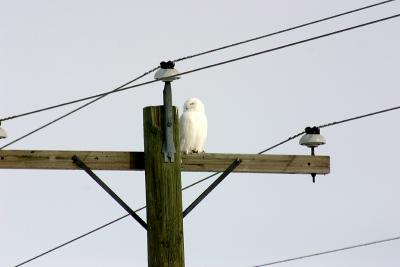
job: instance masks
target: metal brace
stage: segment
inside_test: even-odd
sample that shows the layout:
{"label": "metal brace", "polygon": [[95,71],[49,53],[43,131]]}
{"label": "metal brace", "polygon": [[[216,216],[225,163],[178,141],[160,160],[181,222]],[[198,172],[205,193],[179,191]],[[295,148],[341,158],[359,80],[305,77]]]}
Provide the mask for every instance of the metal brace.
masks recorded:
{"label": "metal brace", "polygon": [[143,228],[147,230],[147,223],[140,218],[124,201],[116,195],[116,193],[112,191],[112,189],[107,186],[90,168],[75,155],[71,158],[75,164],[82,169],[98,183],[102,188],[130,214]]}
{"label": "metal brace", "polygon": [[209,193],[232,172],[242,161],[241,159],[236,159],[217,179],[197,198],[194,202],[185,209],[183,213],[183,217],[184,217],[190,213]]}

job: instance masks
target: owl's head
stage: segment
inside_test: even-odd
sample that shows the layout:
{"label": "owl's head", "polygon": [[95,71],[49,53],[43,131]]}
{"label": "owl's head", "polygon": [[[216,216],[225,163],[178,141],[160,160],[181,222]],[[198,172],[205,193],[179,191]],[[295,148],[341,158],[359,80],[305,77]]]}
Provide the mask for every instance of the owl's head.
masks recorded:
{"label": "owl's head", "polygon": [[204,113],[205,111],[203,103],[198,99],[196,98],[191,98],[187,100],[186,100],[183,106],[183,108],[184,112],[189,111],[193,111],[200,112]]}

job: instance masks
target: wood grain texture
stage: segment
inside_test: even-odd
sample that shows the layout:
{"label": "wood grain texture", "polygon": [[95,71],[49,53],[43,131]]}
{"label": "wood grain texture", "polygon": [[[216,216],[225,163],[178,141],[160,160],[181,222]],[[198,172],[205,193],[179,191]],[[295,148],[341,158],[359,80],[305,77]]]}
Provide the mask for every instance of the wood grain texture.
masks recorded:
{"label": "wood grain texture", "polygon": [[76,155],[90,168],[93,170],[144,170],[144,152],[126,152],[104,151],[67,151],[35,150],[0,150],[0,169],[44,169],[67,170],[80,169],[72,162],[72,156]]}
{"label": "wood grain texture", "polygon": [[183,156],[182,170],[187,171],[200,171],[204,172],[209,171],[223,171],[236,159],[242,160],[242,162],[233,172],[263,173],[275,173],[298,174],[308,174],[312,173],[323,174],[328,174],[330,170],[330,160],[328,156],[315,156],[293,155],[270,155],[236,154],[215,154],[206,153],[202,154],[191,154]]}
{"label": "wood grain texture", "polygon": [[[74,154],[80,158],[93,170],[123,170],[127,171],[131,170],[142,171],[145,169],[144,158],[144,152],[127,152],[105,151],[50,151],[28,150],[0,150],[0,169],[57,169],[61,170],[78,169],[71,159]],[[270,173],[291,173],[308,174],[312,173],[323,174],[328,174],[330,171],[330,160],[329,156],[280,155],[236,154],[205,153],[199,154],[182,155],[182,161],[181,170],[192,172],[205,172],[224,171],[234,160],[238,158],[242,160],[241,165],[233,171],[237,172]]]}
{"label": "wood grain texture", "polygon": [[[184,251],[183,228],[181,178],[181,161],[179,149],[177,151],[174,162],[165,162],[163,153],[162,152],[164,135],[163,122],[164,116],[162,106],[146,107],[143,111],[144,135],[146,192],[147,220],[148,230],[147,234],[148,262],[148,267],[184,267]],[[173,107],[173,139],[175,147],[179,148],[179,138],[178,115],[176,107]]]}

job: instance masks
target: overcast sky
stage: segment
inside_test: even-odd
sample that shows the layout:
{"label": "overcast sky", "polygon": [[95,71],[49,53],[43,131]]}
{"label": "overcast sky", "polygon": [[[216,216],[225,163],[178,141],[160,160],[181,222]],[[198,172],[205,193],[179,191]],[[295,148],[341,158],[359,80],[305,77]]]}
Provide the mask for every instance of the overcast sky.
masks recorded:
{"label": "overcast sky", "polygon": [[[0,0],[0,117],[5,117],[110,90],[158,65],[160,61],[173,59],[264,34],[370,4],[376,1],[339,0],[335,1],[302,0],[258,1],[95,1],[8,1]],[[315,185],[309,175],[232,174],[184,220],[185,254],[186,266],[251,266],[400,235],[398,155],[400,128],[398,122],[400,110],[324,129],[321,129],[328,143],[315,153],[331,156],[331,174],[317,177]],[[305,128],[399,105],[400,19],[392,20],[234,63],[186,75],[172,84],[174,105],[181,107],[187,98],[195,96],[204,102],[209,123],[209,134],[205,150],[216,153],[256,153],[297,133]],[[125,214],[124,210],[117,204],[82,171],[0,170],[0,266],[13,266]],[[17,149],[143,151],[142,107],[162,104],[162,82],[149,85],[109,96],[71,116],[7,148]],[[91,267],[116,266],[147,266],[146,232],[132,218],[128,217],[104,229],[27,264],[32,267],[73,266]],[[386,5],[223,51],[177,63],[176,68],[181,72],[395,14],[400,13],[400,4],[396,1]],[[400,266],[400,240],[279,265],[300,267],[335,266]],[[145,204],[144,172],[96,171],[98,175],[135,210]],[[72,106],[3,122],[9,138],[0,141],[0,146],[76,107]],[[299,145],[297,139],[269,152],[276,154],[310,154],[309,150]],[[210,181],[183,192],[185,208],[209,185]],[[182,184],[187,185],[209,173],[182,173]],[[141,81],[152,80],[151,74]],[[145,219],[145,211],[139,214]]]}

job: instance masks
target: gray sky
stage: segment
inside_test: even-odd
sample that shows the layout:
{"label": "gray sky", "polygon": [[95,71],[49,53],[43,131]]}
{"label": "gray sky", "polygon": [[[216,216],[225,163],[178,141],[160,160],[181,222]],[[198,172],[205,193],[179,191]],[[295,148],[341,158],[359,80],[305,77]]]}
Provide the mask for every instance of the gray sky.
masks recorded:
{"label": "gray sky", "polygon": [[[180,57],[278,30],[369,4],[376,1],[292,1],[171,1],[0,1],[0,64],[1,118],[7,116],[110,90],[156,66],[161,61]],[[316,154],[331,155],[331,174],[317,178],[315,185],[307,175],[232,174],[184,220],[186,266],[250,266],[399,235],[400,216],[396,209],[400,199],[397,169],[400,128],[397,123],[400,110],[385,114],[321,130],[328,142]],[[216,68],[187,75],[173,84],[173,102],[180,108],[187,98],[195,96],[204,101],[209,122],[209,135],[205,151],[219,153],[256,153],[308,127],[399,105],[398,63],[400,59],[399,18],[386,22]],[[0,170],[0,266],[12,266],[125,214],[123,210],[82,171]],[[142,108],[162,103],[162,83],[153,84],[110,96],[6,149],[94,150],[143,151]],[[25,265],[33,266],[147,266],[146,233],[131,217]],[[398,13],[400,4],[395,2],[380,7],[231,49],[178,63],[176,69],[184,71]],[[387,243],[280,265],[285,266],[400,266],[400,241]],[[133,209],[145,205],[144,172],[97,172]],[[2,145],[72,109],[68,106],[52,111],[4,122],[9,138],[0,141]],[[309,150],[300,146],[295,140],[272,151],[276,154],[308,154]],[[184,192],[184,208],[207,187],[207,182]],[[186,185],[207,175],[207,173],[182,173],[182,184]]]}

